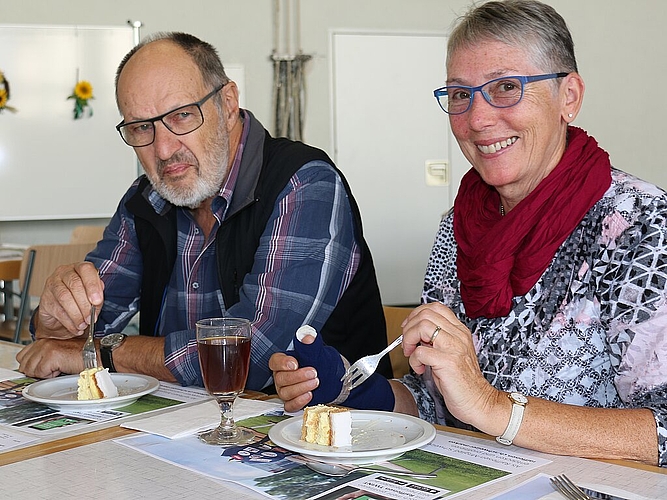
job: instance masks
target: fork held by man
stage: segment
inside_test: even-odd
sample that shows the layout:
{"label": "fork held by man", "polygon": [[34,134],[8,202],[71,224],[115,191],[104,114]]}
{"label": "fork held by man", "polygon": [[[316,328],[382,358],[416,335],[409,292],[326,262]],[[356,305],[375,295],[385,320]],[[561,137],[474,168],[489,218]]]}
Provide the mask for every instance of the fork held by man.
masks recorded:
{"label": "fork held by man", "polygon": [[[315,329],[308,325],[304,325],[297,330],[293,339],[294,350],[286,353],[295,357],[300,367],[314,367],[318,374],[327,374],[318,378],[320,383],[318,387],[312,391],[310,405],[321,404],[334,404],[363,409],[392,411],[394,407],[395,397],[389,382],[385,377],[372,371],[362,386],[357,379],[357,387],[351,388],[342,382],[349,363],[337,350],[325,344],[322,338]],[[396,346],[401,342],[397,339]]]}
{"label": "fork held by man", "polygon": [[97,367],[97,355],[94,341],[95,307],[93,304],[91,307],[89,331],[87,340],[83,347],[82,354],[84,370]]}
{"label": "fork held by man", "polygon": [[363,357],[358,360],[348,368],[345,375],[340,379],[344,386],[348,387],[350,391],[356,388],[374,374],[382,358],[396,347],[402,343],[403,335],[399,335],[394,341],[378,354],[370,355]]}

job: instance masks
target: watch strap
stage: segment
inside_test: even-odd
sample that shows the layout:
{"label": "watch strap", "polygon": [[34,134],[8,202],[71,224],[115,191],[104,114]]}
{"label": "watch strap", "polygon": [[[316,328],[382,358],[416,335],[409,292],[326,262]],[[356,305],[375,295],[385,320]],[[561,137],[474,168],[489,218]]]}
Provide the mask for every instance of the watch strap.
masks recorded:
{"label": "watch strap", "polygon": [[504,445],[511,445],[518,432],[522,422],[526,403],[520,403],[513,398],[511,394],[507,394],[512,402],[512,409],[509,422],[507,428],[501,436],[496,437],[497,442]]}
{"label": "watch strap", "polygon": [[100,347],[100,355],[103,367],[108,369],[112,373],[117,372],[113,363],[112,349],[107,347]]}

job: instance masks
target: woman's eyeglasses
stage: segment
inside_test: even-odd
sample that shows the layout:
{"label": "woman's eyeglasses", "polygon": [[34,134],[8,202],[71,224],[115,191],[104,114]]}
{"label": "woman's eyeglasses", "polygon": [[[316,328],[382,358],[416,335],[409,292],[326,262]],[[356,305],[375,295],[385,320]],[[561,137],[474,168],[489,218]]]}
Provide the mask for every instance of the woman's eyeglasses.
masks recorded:
{"label": "woman's eyeglasses", "polygon": [[518,104],[523,97],[524,87],[527,83],[564,77],[569,74],[565,72],[555,73],[531,76],[507,76],[491,80],[479,86],[474,87],[453,85],[444,87],[434,90],[434,95],[443,111],[451,115],[462,114],[469,110],[472,105],[475,93],[479,92],[490,105],[497,108],[507,108]]}

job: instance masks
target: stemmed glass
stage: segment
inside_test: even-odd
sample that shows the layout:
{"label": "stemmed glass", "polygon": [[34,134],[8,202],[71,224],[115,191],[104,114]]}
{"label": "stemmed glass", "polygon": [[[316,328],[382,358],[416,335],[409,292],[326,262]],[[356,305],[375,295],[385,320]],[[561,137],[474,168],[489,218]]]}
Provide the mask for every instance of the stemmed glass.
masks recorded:
{"label": "stemmed glass", "polygon": [[237,426],[233,418],[233,405],[237,397],[245,388],[250,362],[251,328],[250,323],[247,319],[235,318],[210,318],[201,320],[196,323],[196,334],[200,365],[204,384],[208,393],[215,397],[220,407],[221,421],[218,427],[200,434],[199,439],[205,443],[225,446],[251,443],[255,437],[251,430]]}

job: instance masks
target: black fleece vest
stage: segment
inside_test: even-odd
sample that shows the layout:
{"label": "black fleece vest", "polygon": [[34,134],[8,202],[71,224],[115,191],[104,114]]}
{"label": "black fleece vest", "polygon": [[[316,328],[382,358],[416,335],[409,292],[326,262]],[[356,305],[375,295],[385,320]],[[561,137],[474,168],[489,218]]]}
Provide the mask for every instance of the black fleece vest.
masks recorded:
{"label": "black fleece vest", "polygon": [[[264,143],[262,170],[251,202],[225,219],[215,236],[218,275],[226,309],[239,302],[239,291],[245,275],[251,271],[256,250],[278,196],[289,180],[300,167],[313,160],[322,160],[333,166],[332,162],[324,152],[299,142],[272,138],[267,131]],[[325,342],[334,347],[350,361],[380,351],[386,344],[386,328],[378,285],[370,251],[363,237],[360,213],[345,177],[336,169],[345,187],[354,217],[356,237],[361,249],[361,259],[357,272],[321,331]],[[151,187],[145,176],[140,182],[137,192],[125,205],[133,215],[144,266],[140,304],[140,333],[146,335],[156,335],[159,317],[165,291],[170,279],[176,259],[177,247],[176,210],[173,206],[163,215],[157,215],[142,193]],[[392,376],[389,358],[385,357],[377,371],[388,377]]]}

